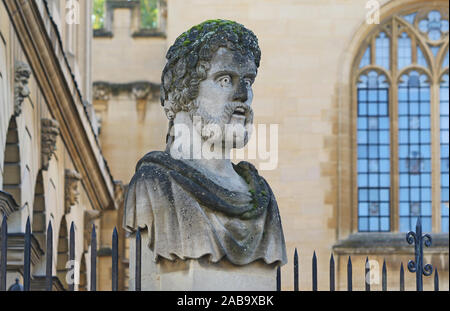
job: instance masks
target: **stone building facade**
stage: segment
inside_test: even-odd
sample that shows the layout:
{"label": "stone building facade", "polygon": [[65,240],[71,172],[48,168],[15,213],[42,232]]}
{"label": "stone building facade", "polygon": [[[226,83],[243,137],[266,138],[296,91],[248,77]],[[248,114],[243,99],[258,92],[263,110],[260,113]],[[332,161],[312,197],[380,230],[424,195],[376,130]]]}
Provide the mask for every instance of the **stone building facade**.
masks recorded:
{"label": "stone building facade", "polygon": [[[73,222],[75,231],[75,289],[84,290],[89,289],[90,260],[90,241],[91,231],[94,225],[98,233],[99,255],[111,258],[110,243],[101,243],[111,238],[111,233],[101,229],[109,211],[116,211],[120,203],[121,187],[113,179],[102,153],[98,139],[98,129],[92,107],[92,63],[91,58],[92,30],[90,16],[92,10],[91,1],[77,1],[66,7],[66,1],[53,0],[21,1],[4,0],[0,2],[0,216],[7,216],[8,232],[7,287],[14,285],[16,277],[23,283],[24,233],[28,217],[32,227],[31,290],[42,290],[45,286],[46,259],[45,255],[47,225],[51,223],[53,230],[53,262],[54,290],[68,289],[67,279],[69,242],[68,233]],[[103,270],[101,261],[98,270]]]}
{"label": "stone building facade", "polygon": [[[166,52],[177,36],[194,25],[209,19],[230,19],[245,25],[258,36],[262,54],[261,66],[253,88],[255,119],[259,124],[278,124],[278,159],[276,169],[261,172],[272,186],[278,201],[290,259],[297,247],[300,255],[300,290],[311,290],[311,257],[316,251],[319,268],[319,291],[328,289],[328,266],[330,256],[333,252],[337,268],[337,289],[346,290],[346,271],[348,255],[353,257],[354,289],[364,289],[364,264],[367,256],[379,275],[385,258],[389,275],[388,287],[395,290],[399,285],[398,273],[402,262],[406,266],[413,253],[413,247],[405,242],[405,229],[415,229],[411,224],[419,213],[434,239],[432,247],[425,250],[425,260],[438,268],[442,289],[448,289],[448,175],[448,101],[445,97],[445,86],[448,93],[448,1],[402,0],[393,1],[329,0],[299,1],[243,0],[216,1],[208,0],[160,0],[160,18],[159,29],[143,31],[139,29],[138,1],[107,1],[105,29],[95,30],[93,46],[93,101],[100,125],[100,145],[115,177],[125,184],[130,181],[137,160],[150,150],[164,150],[167,121],[160,103],[158,90]],[[429,115],[419,115],[431,123],[424,136],[431,135],[429,144],[432,169],[421,177],[430,179],[416,188],[402,184],[402,161],[416,161],[412,157],[401,158],[402,146],[411,146],[412,142],[402,144],[400,131],[415,128],[400,129],[397,120],[405,118],[397,106],[405,81],[410,81],[413,89],[416,74],[427,83],[424,92],[430,91],[431,97],[423,100],[431,107]],[[387,173],[388,186],[358,184],[365,160],[359,150],[359,121],[365,117],[358,112],[366,103],[360,95],[369,80],[374,82],[379,94],[389,93],[389,99],[374,101],[381,106],[388,102],[390,133],[376,139],[387,139],[392,152],[386,157],[388,169],[384,173],[375,168],[377,178]],[[292,259],[282,269],[283,289],[293,289]],[[363,190],[371,190],[379,196],[390,193],[388,200],[363,201]],[[407,189],[412,197],[415,191],[422,191],[424,198],[417,201],[399,198]],[[406,289],[414,289],[416,276],[406,271]],[[391,83],[386,87],[380,80],[369,79],[375,75]],[[267,159],[250,160],[259,168]],[[425,289],[431,289],[432,278],[425,279]],[[374,282],[372,289],[381,289],[381,282]],[[374,114],[371,118],[381,122],[382,115]],[[447,109],[447,134],[445,134],[445,105]],[[411,181],[417,177],[417,173],[411,170]],[[371,147],[381,149],[380,142]]]}

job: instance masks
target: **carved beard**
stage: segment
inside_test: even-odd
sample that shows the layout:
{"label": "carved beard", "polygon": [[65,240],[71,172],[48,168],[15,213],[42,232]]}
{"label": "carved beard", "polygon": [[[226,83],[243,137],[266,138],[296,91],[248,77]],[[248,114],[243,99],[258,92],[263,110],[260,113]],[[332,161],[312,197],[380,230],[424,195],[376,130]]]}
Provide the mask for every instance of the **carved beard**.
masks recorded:
{"label": "carved beard", "polygon": [[[237,107],[246,106],[246,118],[244,126],[245,131],[243,141],[239,145],[244,144],[241,147],[245,146],[250,138],[252,132],[253,118],[253,110],[248,104],[230,102],[226,103],[222,112],[222,113],[217,116],[211,115],[207,110],[203,108],[202,101],[196,98],[193,102],[193,107],[190,112],[190,116],[194,127],[200,134],[203,140],[211,142],[220,142],[225,143],[226,135],[225,136],[226,129],[226,125],[230,123],[233,113]],[[237,146],[236,137],[233,140],[233,147]],[[196,122],[195,118],[199,118],[201,122]],[[220,128],[219,132],[215,129]]]}

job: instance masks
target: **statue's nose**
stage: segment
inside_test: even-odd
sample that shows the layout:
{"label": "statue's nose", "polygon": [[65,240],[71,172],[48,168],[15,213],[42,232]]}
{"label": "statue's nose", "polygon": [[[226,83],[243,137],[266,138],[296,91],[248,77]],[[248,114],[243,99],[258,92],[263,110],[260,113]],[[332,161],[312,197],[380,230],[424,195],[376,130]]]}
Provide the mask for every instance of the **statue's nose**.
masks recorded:
{"label": "statue's nose", "polygon": [[248,98],[248,92],[246,84],[244,80],[240,80],[239,84],[235,93],[233,97],[233,101],[235,101],[246,102]]}

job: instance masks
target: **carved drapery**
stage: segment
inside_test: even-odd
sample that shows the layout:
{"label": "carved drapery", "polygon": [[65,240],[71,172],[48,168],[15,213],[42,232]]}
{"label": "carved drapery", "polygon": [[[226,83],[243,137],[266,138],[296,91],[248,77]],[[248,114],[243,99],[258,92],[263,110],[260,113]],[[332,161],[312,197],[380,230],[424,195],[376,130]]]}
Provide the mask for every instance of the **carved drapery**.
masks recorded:
{"label": "carved drapery", "polygon": [[41,138],[42,158],[42,169],[47,171],[49,166],[49,162],[52,156],[56,150],[56,144],[57,138],[59,134],[59,124],[56,120],[52,119],[47,119],[45,118],[41,120],[41,127],[42,134]]}
{"label": "carved drapery", "polygon": [[16,61],[15,66],[15,70],[14,101],[14,113],[17,118],[21,114],[23,101],[30,95],[30,91],[28,87],[28,81],[31,75],[31,70],[29,65],[21,61]]}

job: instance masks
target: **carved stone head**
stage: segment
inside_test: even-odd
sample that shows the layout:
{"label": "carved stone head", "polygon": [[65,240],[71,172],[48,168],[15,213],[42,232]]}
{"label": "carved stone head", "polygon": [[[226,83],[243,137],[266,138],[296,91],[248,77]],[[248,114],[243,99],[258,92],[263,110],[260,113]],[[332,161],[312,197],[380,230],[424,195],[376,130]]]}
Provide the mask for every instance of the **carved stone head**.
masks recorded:
{"label": "carved stone head", "polygon": [[[178,113],[182,111],[188,112],[194,124],[195,130],[199,131],[202,139],[215,140],[223,140],[225,131],[224,124],[241,125],[247,130],[251,127],[253,120],[253,112],[251,106],[253,96],[252,87],[260,62],[261,55],[257,38],[252,31],[235,22],[224,20],[209,20],[190,29],[179,36],[169,50],[166,56],[168,62],[163,70],[161,92],[161,103],[170,122],[168,140],[170,144],[170,129]],[[222,135],[215,137],[216,133],[207,129],[212,123],[220,126]],[[198,128],[195,123],[195,117],[201,121]],[[246,134],[241,140],[248,141],[248,130]]]}
{"label": "carved stone head", "polygon": [[78,203],[78,199],[80,192],[79,194],[78,187],[79,181],[81,180],[81,176],[78,172],[74,170],[66,169],[65,172],[65,212],[68,213],[70,212],[70,207]]}
{"label": "carved stone head", "polygon": [[28,81],[31,75],[31,69],[28,64],[21,61],[16,61],[15,66],[15,81],[14,79],[15,84],[14,88],[15,102],[15,106],[14,108],[15,112],[15,116],[19,116],[22,111],[22,104],[25,98],[26,98],[30,95],[30,91],[28,85]]}

